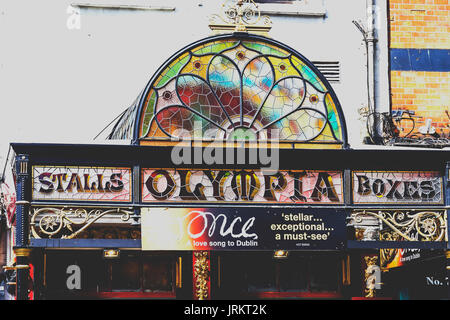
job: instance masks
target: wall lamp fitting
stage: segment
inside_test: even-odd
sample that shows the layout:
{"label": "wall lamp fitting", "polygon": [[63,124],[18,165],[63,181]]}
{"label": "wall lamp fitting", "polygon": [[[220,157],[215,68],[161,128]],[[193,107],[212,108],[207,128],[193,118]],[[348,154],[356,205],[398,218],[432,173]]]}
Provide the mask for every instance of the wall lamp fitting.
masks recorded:
{"label": "wall lamp fitting", "polygon": [[286,259],[288,257],[289,253],[289,251],[285,250],[276,250],[275,252],[274,250],[273,258],[278,259]]}
{"label": "wall lamp fitting", "polygon": [[120,250],[118,249],[104,249],[103,252],[103,258],[106,259],[118,259],[120,256]]}

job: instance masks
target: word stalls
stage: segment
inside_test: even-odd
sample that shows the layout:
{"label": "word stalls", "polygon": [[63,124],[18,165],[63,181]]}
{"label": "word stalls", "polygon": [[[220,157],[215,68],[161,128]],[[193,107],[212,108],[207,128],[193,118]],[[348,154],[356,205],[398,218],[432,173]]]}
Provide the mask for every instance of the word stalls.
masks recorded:
{"label": "word stalls", "polygon": [[80,167],[43,167],[33,166],[33,200],[89,200],[98,201],[102,200],[107,201],[130,201],[131,197],[130,188],[131,170],[127,168]]}

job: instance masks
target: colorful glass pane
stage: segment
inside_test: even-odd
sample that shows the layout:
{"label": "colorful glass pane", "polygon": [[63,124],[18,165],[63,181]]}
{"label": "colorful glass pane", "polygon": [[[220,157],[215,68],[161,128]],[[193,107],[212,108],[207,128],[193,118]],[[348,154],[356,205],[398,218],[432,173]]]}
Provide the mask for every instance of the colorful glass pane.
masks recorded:
{"label": "colorful glass pane", "polygon": [[298,54],[260,37],[254,41],[249,37],[242,41],[230,35],[229,38],[212,39],[201,44],[194,45],[182,52],[159,73],[149,85],[143,105],[140,121],[139,139],[144,140],[169,140],[174,137],[180,137],[180,131],[194,139],[210,138],[231,139],[241,137],[244,132],[245,139],[279,139],[279,142],[324,142],[344,144],[344,129],[338,102],[334,100],[331,87],[320,77],[311,64]]}

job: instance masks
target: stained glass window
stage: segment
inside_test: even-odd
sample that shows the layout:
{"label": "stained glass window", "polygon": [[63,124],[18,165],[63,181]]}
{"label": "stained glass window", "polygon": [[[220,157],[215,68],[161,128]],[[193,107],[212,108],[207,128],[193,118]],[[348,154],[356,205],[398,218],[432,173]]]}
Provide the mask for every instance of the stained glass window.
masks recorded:
{"label": "stained glass window", "polygon": [[[240,37],[235,34],[208,38],[181,51],[165,64],[152,78],[144,91],[138,104],[126,113],[131,116],[136,115],[138,121],[134,139],[142,142],[179,140],[187,138],[197,140],[220,140],[241,139],[259,141],[277,140],[281,143],[311,143],[346,145],[345,125],[339,103],[331,87],[312,64],[299,54],[279,43],[264,37],[248,35]],[[124,125],[116,125],[115,130],[122,133],[131,131],[123,128],[130,124],[125,115],[120,121]]]}

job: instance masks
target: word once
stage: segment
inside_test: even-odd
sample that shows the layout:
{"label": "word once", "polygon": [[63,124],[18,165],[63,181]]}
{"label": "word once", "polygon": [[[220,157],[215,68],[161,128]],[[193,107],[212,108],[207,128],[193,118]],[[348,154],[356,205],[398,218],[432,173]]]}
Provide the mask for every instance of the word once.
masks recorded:
{"label": "word once", "polygon": [[[254,233],[249,233],[249,230],[252,228],[255,221],[255,217],[251,217],[243,223],[238,232],[235,231],[236,226],[235,225],[243,222],[241,217],[234,217],[228,225],[228,217],[223,214],[214,215],[213,213],[194,210],[188,213],[185,217],[189,221],[187,225],[187,233],[193,240],[204,236],[213,237],[220,220],[220,228],[218,232],[221,237],[230,236],[233,238],[245,238],[258,239],[258,236]],[[208,219],[209,216],[212,219]],[[199,231],[194,231],[199,229]]]}

